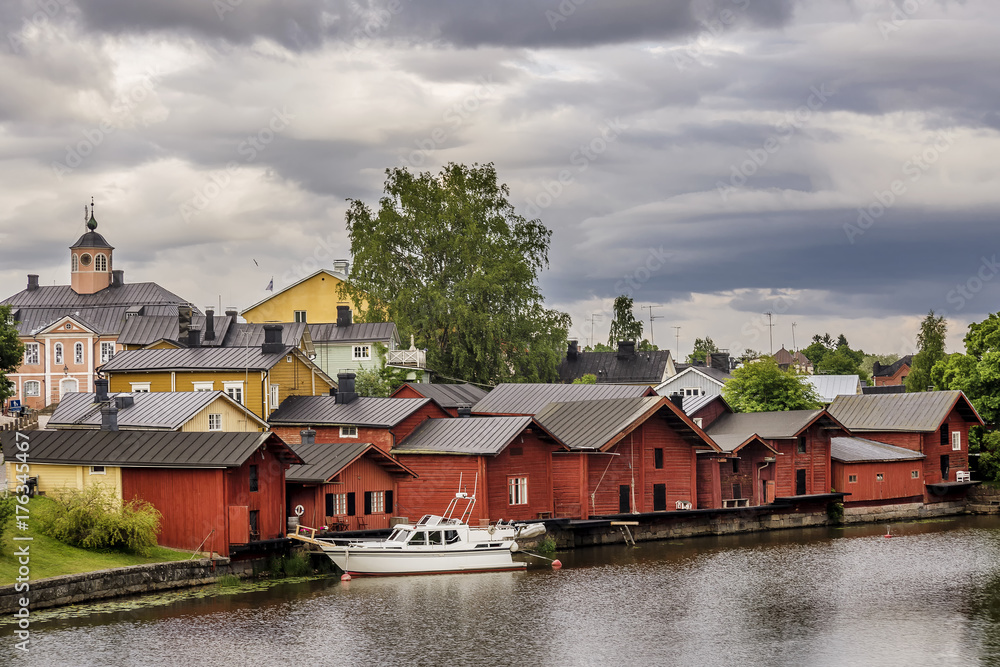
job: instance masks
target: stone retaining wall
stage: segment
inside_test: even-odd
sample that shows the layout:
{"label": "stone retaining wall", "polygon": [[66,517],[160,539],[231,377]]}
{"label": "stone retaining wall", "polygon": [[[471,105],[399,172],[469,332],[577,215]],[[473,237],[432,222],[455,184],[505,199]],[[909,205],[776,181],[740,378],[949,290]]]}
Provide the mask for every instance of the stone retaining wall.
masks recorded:
{"label": "stone retaining wall", "polygon": [[913,503],[864,507],[851,507],[844,510],[844,524],[914,520],[966,513],[966,501],[952,501],[931,504]]}
{"label": "stone retaining wall", "polygon": [[968,509],[971,513],[978,514],[995,514],[1000,513],[1000,488],[988,487],[980,485],[970,489],[967,495],[968,503]]}

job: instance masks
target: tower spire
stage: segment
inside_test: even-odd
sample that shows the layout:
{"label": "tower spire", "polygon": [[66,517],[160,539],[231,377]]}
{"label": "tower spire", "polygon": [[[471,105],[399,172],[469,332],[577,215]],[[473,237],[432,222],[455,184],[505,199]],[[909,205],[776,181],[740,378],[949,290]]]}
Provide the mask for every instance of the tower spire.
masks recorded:
{"label": "tower spire", "polygon": [[[87,227],[92,231],[97,229],[98,224],[94,216],[94,201],[92,196],[90,208],[90,216],[86,223]],[[86,204],[85,206],[85,216],[86,214]]]}

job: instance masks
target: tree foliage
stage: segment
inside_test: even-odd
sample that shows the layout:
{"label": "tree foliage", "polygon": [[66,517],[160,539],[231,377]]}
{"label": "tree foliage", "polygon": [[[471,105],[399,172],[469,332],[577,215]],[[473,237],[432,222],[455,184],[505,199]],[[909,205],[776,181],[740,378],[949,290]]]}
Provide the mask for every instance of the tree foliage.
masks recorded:
{"label": "tree foliage", "polygon": [[415,174],[401,168],[389,169],[377,212],[359,200],[350,200],[346,218],[354,262],[343,290],[356,303],[368,304],[361,314],[362,321],[394,321],[403,336],[413,333],[417,346],[427,349],[428,366],[443,375],[488,384],[510,381],[544,382],[557,379],[556,368],[565,351],[570,321],[568,314],[545,308],[537,282],[540,271],[547,266],[551,232],[538,220],[528,220],[514,211],[507,186],[499,183],[493,164],[467,166],[451,163],[437,175],[427,172]]}
{"label": "tree foliage", "polygon": [[866,369],[864,362],[865,356],[864,351],[852,349],[846,336],[842,333],[835,339],[828,333],[821,335],[817,334],[813,336],[811,344],[801,352],[812,362],[815,373],[842,375],[859,375],[861,380],[867,383],[870,379],[871,371],[870,366]]}
{"label": "tree foliage", "polygon": [[72,546],[89,549],[119,551],[148,555],[157,544],[161,513],[149,503],[137,498],[124,503],[111,488],[95,483],[81,491],[74,489],[64,491],[49,502],[44,503],[34,515],[40,532]]}
{"label": "tree foliage", "polygon": [[574,379],[571,384],[597,384],[597,379],[596,375],[592,374],[584,374],[582,377]]}
{"label": "tree foliage", "polygon": [[11,312],[11,306],[0,306],[0,404],[15,393],[12,382],[7,379],[7,374],[15,372],[20,365],[23,357],[24,348],[18,336],[16,328],[8,322]]}
{"label": "tree foliage", "polygon": [[633,308],[633,299],[625,295],[621,295],[614,300],[614,317],[611,323],[610,328],[608,345],[616,349],[619,341],[626,341],[639,342],[643,329],[643,321],[634,319]]}
{"label": "tree foliage", "polygon": [[914,355],[909,374],[906,378],[905,383],[907,392],[919,392],[926,391],[928,386],[932,385],[931,374],[934,365],[945,358],[945,339],[947,332],[947,324],[943,316],[935,316],[932,309],[921,323],[920,330],[917,337],[918,353]]}
{"label": "tree foliage", "polygon": [[708,353],[714,353],[719,351],[714,342],[711,338],[706,336],[704,339],[700,338],[696,338],[692,352],[687,359],[688,363],[701,362],[705,362],[707,357]]}
{"label": "tree foliage", "polygon": [[823,407],[812,385],[802,381],[800,375],[793,370],[783,371],[772,357],[765,357],[757,361],[748,363],[733,371],[733,377],[724,384],[723,397],[736,412],[756,412],[813,409]]}
{"label": "tree foliage", "polygon": [[617,347],[613,348],[607,345],[598,342],[591,346],[586,346],[583,351],[590,352],[609,352],[616,351]]}
{"label": "tree foliage", "polygon": [[[387,347],[383,344],[375,342],[373,347],[377,361],[374,368],[361,368],[355,371],[355,391],[359,396],[370,397],[389,397],[393,391],[407,381],[411,370],[385,366]],[[417,370],[415,381],[419,382],[423,374],[423,370]]]}

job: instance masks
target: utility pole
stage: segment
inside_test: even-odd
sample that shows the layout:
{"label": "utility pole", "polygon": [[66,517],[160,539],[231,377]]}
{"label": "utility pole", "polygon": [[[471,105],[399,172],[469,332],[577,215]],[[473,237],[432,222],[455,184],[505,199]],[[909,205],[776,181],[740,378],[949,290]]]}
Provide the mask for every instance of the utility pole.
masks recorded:
{"label": "utility pole", "polygon": [[773,313],[771,311],[767,311],[765,314],[768,318],[769,337],[770,353],[773,357],[773,330],[772,317]]}
{"label": "utility pole", "polygon": [[656,319],[661,319],[663,316],[654,316],[652,313],[652,309],[655,307],[663,307],[660,305],[649,305],[647,306],[640,306],[641,309],[646,309],[649,311],[650,329],[649,328],[650,336],[650,344],[654,344],[653,329],[653,321]]}
{"label": "utility pole", "polygon": [[791,326],[793,342],[793,352],[797,352],[797,349],[795,341],[795,328],[798,324],[794,322],[792,322]]}
{"label": "utility pole", "polygon": [[591,341],[590,345],[593,350],[594,347],[594,323],[595,319],[602,316],[601,314],[597,313],[593,313],[591,316]]}
{"label": "utility pole", "polygon": [[681,328],[680,326],[672,326],[675,330],[676,338],[676,346],[675,359],[679,359],[679,332]]}

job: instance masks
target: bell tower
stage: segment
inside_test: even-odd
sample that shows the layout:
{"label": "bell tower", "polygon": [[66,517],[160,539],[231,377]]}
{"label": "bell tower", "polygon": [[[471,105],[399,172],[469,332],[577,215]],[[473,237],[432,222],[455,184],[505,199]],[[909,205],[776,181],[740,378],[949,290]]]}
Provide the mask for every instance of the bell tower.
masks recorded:
{"label": "bell tower", "polygon": [[71,248],[71,288],[78,294],[93,294],[110,286],[112,274],[112,255],[114,248],[96,230],[98,224],[94,216],[93,198],[88,212],[85,204],[85,224],[88,229]]}

